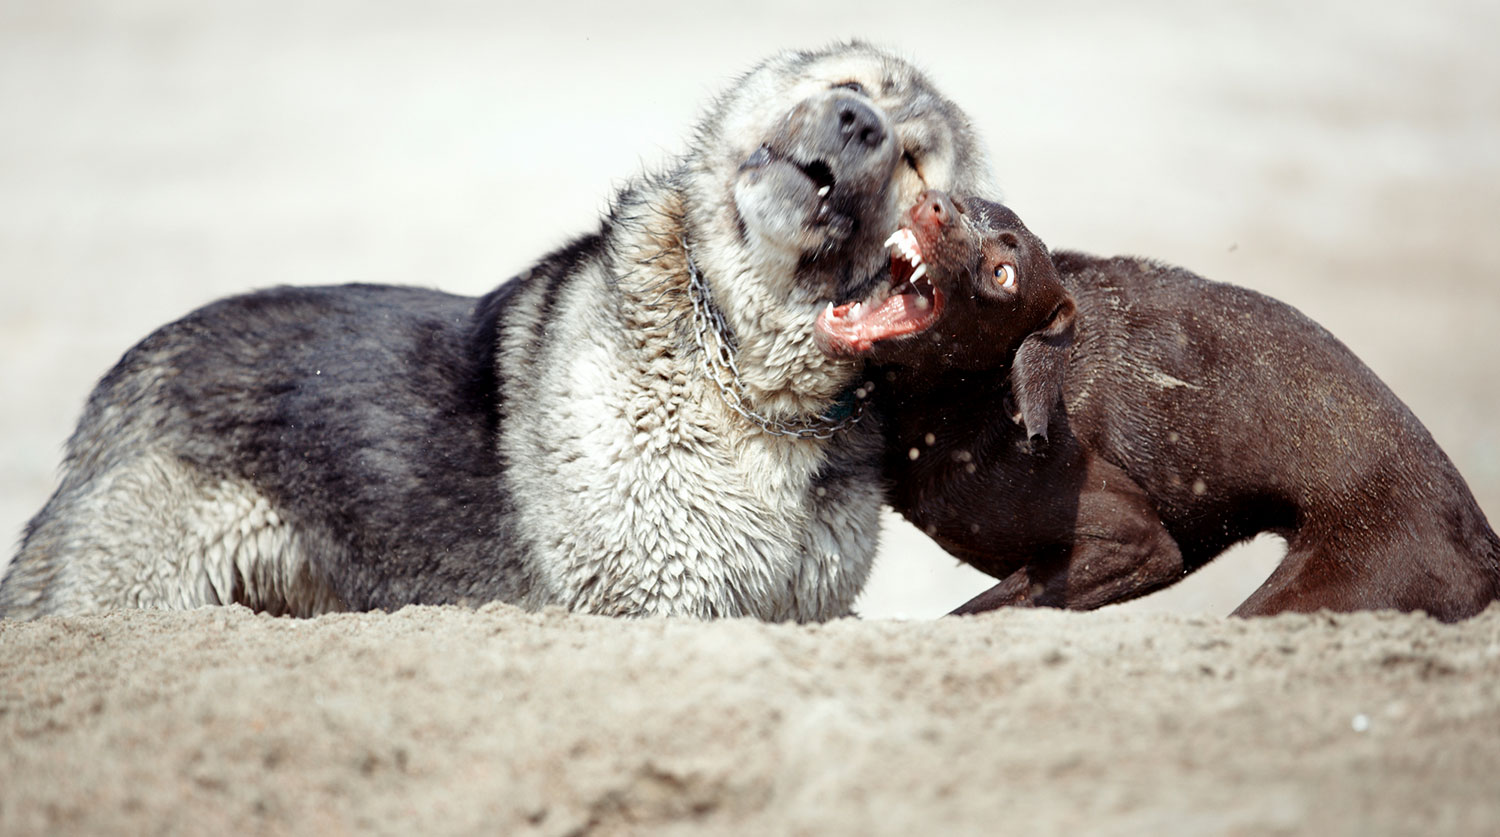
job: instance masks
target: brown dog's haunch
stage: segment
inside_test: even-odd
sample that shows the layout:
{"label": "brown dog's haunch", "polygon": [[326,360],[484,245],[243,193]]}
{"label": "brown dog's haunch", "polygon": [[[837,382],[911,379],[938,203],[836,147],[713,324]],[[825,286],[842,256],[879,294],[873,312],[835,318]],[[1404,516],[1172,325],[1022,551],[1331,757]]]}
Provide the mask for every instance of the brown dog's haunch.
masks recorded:
{"label": "brown dog's haunch", "polygon": [[1472,616],[1500,595],[1500,544],[1460,474],[1410,410],[1336,338],[1293,308],[1268,297],[1148,260],[1048,252],[1009,209],[983,200],[928,193],[908,212],[893,261],[894,298],[925,316],[888,321],[844,308],[826,312],[819,325],[825,352],[882,364],[876,398],[887,424],[889,501],[950,552],[1002,581],[955,612],[966,614],[1012,604],[1088,609],[1138,596],[1173,583],[1236,543],[1265,531],[1280,534],[1289,544],[1285,560],[1235,613],[1243,616],[1321,609],[1420,609],[1448,622]]}

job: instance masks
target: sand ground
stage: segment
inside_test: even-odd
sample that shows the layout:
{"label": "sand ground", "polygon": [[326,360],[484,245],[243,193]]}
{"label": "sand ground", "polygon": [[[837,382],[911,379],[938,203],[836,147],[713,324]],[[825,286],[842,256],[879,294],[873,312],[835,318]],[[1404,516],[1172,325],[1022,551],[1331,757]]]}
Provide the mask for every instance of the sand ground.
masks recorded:
{"label": "sand ground", "polygon": [[[1051,246],[1152,256],[1291,301],[1350,345],[1424,420],[1492,515],[1500,506],[1499,248],[1500,196],[1500,7],[1482,2],[928,4],[552,4],[519,12],[495,4],[0,2],[0,538],[14,539],[51,490],[60,449],[94,380],[136,339],[207,300],[265,285],[377,281],[480,294],[593,222],[623,176],[678,149],[706,96],[770,50],[858,35],[915,58],[976,119],[1009,202]],[[1275,565],[1278,544],[1257,541],[1166,592],[1095,615],[1004,614],[973,621],[927,622],[987,584],[893,520],[858,621],[811,628],[747,624],[617,623],[566,616],[428,609],[293,622],[228,611],[0,624],[0,833],[198,831],[223,821],[268,832],[375,830],[610,832],[638,826],[756,832],[965,830],[1491,832],[1500,825],[1499,615],[1448,628],[1414,616],[1300,617],[1245,623],[1221,618]]]}
{"label": "sand ground", "polygon": [[1045,833],[1060,834],[1493,834],[1500,817],[1496,767],[1500,765],[1500,606],[1459,627],[1391,613],[1238,620],[1161,614],[1016,611],[940,621],[846,620],[811,628],[748,622],[617,621],[490,606],[478,612],[437,607],[296,621],[257,616],[242,608],[0,624],[1,832],[18,833],[432,833],[572,835],[635,833],[833,834]]}

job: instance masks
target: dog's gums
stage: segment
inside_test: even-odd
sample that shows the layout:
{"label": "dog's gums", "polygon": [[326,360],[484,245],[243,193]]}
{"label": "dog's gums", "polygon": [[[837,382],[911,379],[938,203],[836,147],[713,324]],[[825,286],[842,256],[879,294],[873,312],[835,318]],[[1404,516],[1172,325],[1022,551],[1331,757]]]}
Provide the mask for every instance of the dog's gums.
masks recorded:
{"label": "dog's gums", "polygon": [[866,352],[878,341],[925,331],[938,321],[945,304],[945,295],[927,278],[928,264],[924,263],[921,245],[915,233],[908,227],[901,227],[884,243],[893,249],[891,256],[891,284],[870,299],[836,306],[832,302],[818,317],[815,326],[829,353],[838,356],[852,356]]}

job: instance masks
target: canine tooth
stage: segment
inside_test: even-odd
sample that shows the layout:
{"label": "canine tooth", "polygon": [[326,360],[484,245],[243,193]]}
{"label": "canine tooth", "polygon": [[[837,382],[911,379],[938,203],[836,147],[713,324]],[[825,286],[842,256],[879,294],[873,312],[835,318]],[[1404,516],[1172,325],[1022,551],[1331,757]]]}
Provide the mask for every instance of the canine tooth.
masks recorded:
{"label": "canine tooth", "polygon": [[817,195],[821,197],[826,195],[830,192],[831,187],[826,185],[817,190]]}
{"label": "canine tooth", "polygon": [[916,269],[912,275],[909,281],[914,283],[925,275],[926,271],[926,264],[918,264]]}
{"label": "canine tooth", "polygon": [[896,230],[887,240],[884,246],[888,247],[892,246],[896,246],[901,252],[910,254],[915,246],[915,239],[914,235],[910,230],[903,227]]}
{"label": "canine tooth", "polygon": [[834,303],[830,300],[824,313],[827,318],[831,319],[835,317],[835,308]]}

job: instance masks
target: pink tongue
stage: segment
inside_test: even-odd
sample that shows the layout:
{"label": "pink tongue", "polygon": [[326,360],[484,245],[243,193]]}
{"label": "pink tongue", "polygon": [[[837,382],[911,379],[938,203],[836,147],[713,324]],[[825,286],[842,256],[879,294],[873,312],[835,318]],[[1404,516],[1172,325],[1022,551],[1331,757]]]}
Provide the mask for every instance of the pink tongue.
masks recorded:
{"label": "pink tongue", "polygon": [[815,326],[829,336],[846,343],[856,351],[865,351],[876,341],[920,330],[934,315],[933,304],[916,293],[891,296],[877,308],[865,311],[857,320],[847,316],[849,308],[840,309],[841,316],[830,317],[826,311],[819,315]]}

